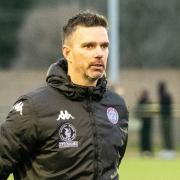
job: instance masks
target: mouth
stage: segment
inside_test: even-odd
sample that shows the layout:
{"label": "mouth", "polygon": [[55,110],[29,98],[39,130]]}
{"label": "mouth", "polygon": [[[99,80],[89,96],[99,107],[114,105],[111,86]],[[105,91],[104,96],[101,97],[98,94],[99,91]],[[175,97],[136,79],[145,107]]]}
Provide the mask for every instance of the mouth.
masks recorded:
{"label": "mouth", "polygon": [[101,71],[101,73],[104,69],[104,65],[102,64],[94,64],[90,66],[94,71]]}
{"label": "mouth", "polygon": [[94,67],[99,68],[104,68],[104,64],[100,63],[94,63],[89,66],[91,67],[93,67],[96,68]]}

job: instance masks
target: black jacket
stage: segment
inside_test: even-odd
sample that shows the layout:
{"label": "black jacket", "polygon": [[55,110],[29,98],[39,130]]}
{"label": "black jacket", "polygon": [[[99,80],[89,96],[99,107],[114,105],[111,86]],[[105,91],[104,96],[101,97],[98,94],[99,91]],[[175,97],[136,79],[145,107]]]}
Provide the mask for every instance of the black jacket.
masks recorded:
{"label": "black jacket", "polygon": [[7,178],[9,174],[13,172],[15,179],[34,180],[64,180],[68,179],[75,180],[95,180],[99,179],[103,180],[118,179],[118,167],[124,154],[127,142],[128,118],[128,112],[124,100],[118,95],[106,89],[106,82],[105,78],[100,79],[96,87],[83,87],[72,84],[69,79],[66,73],[67,69],[66,61],[62,60],[50,66],[47,77],[47,85],[18,99],[7,117],[6,121],[1,125],[0,134],[0,179],[2,180]]}

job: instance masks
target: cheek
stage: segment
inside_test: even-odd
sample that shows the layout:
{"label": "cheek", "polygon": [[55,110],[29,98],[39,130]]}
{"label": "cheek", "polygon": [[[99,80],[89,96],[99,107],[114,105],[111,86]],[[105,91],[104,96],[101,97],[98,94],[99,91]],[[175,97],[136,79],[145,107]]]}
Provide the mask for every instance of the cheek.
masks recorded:
{"label": "cheek", "polygon": [[84,67],[84,68],[88,66],[88,61],[89,57],[88,59],[88,54],[84,53],[80,51],[76,51],[79,53],[74,53],[72,57],[73,58],[74,66],[79,67]]}
{"label": "cheek", "polygon": [[108,61],[108,56],[104,58],[104,62],[105,66],[107,65]]}
{"label": "cheek", "polygon": [[86,67],[83,59],[81,59],[78,55],[78,57],[74,59],[72,64],[74,68],[76,71],[76,72],[80,72],[84,71],[84,70]]}
{"label": "cheek", "polygon": [[104,61],[106,67],[108,60],[109,51],[108,50],[105,56],[105,63]]}
{"label": "cheek", "polygon": [[83,50],[82,52],[80,48],[74,48],[72,52],[72,57],[76,63],[77,62],[82,61],[85,57],[85,53],[84,55]]}

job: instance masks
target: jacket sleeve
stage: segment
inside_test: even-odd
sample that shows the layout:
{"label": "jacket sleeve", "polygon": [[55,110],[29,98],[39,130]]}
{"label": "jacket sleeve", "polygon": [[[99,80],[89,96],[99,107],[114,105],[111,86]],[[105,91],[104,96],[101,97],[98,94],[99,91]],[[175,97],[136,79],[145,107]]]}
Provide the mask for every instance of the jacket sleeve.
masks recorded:
{"label": "jacket sleeve", "polygon": [[22,97],[15,103],[12,109],[9,113],[6,119],[6,121],[1,124],[0,129],[0,178],[1,180],[6,179],[16,166],[18,166],[18,163],[27,159],[33,151],[33,147],[35,147],[36,132],[35,121],[35,115],[32,109],[32,106],[30,100],[26,97]]}
{"label": "jacket sleeve", "polygon": [[128,129],[129,113],[127,107],[124,100],[123,101],[123,102],[120,114],[121,114],[120,117],[121,115],[120,120],[120,130],[122,139],[121,140],[121,148],[119,149],[120,157],[120,161],[121,161],[125,153],[127,145],[128,137]]}

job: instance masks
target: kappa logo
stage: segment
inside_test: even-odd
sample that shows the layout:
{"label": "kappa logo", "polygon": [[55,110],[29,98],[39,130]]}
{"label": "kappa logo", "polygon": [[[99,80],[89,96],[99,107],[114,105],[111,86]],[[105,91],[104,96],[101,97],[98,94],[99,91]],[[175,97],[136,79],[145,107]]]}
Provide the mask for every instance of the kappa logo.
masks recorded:
{"label": "kappa logo", "polygon": [[62,120],[76,119],[70,114],[70,112],[69,114],[67,110],[62,111],[64,110],[61,110],[59,115],[57,119],[57,121]]}
{"label": "kappa logo", "polygon": [[13,109],[18,112],[20,112],[20,115],[22,115],[23,105],[25,105],[21,102],[18,103],[13,106]]}

